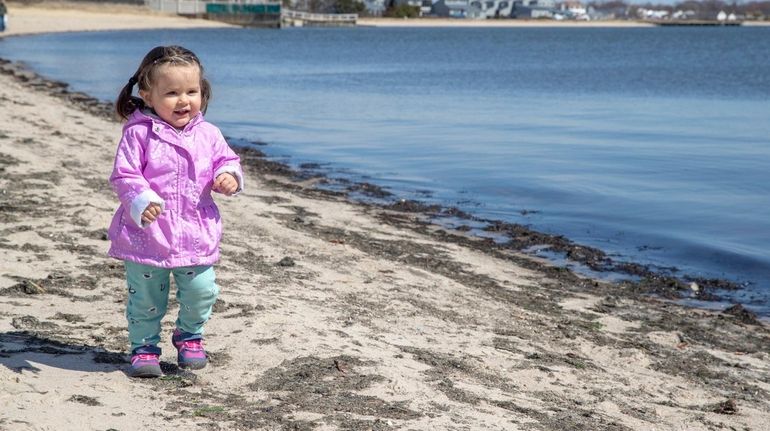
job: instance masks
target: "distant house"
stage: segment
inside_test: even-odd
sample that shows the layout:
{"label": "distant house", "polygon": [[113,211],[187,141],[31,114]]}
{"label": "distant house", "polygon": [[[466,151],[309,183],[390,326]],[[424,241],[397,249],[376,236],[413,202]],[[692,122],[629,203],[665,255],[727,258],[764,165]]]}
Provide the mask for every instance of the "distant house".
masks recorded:
{"label": "distant house", "polygon": [[394,6],[406,5],[414,7],[419,8],[419,12],[420,16],[430,15],[433,5],[431,0],[391,0]]}
{"label": "distant house", "polygon": [[431,14],[433,10],[433,1],[431,0],[422,0],[422,2],[420,10],[420,16],[426,16]]}
{"label": "distant house", "polygon": [[606,7],[596,11],[600,18],[607,19],[616,19],[625,18],[629,15],[627,6],[615,6],[613,7]]}
{"label": "distant house", "polygon": [[441,17],[460,18],[470,18],[477,19],[486,17],[482,14],[481,3],[482,0],[440,0],[433,4],[433,14]]}
{"label": "distant house", "polygon": [[717,15],[716,19],[719,21],[736,21],[738,18],[735,13],[731,12],[730,14],[725,13],[724,11],[720,11]]}
{"label": "distant house", "polygon": [[669,11],[663,10],[655,10],[640,8],[636,11],[639,17],[644,19],[659,20],[668,19],[670,14]]}
{"label": "distant house", "polygon": [[590,19],[588,10],[585,6],[578,2],[568,2],[561,5],[561,10],[567,12],[566,15],[568,18],[578,20],[588,20]]}
{"label": "distant house", "polygon": [[555,14],[556,5],[554,0],[516,0],[514,2],[510,17],[515,18],[530,18],[534,19],[541,18],[553,18]]}
{"label": "distant house", "polygon": [[514,1],[512,0],[481,0],[479,5],[482,12],[482,16],[487,19],[502,18],[510,18]]}
{"label": "distant house", "polygon": [[673,20],[674,19],[683,20],[692,19],[696,17],[696,12],[692,10],[676,10],[672,15]]}

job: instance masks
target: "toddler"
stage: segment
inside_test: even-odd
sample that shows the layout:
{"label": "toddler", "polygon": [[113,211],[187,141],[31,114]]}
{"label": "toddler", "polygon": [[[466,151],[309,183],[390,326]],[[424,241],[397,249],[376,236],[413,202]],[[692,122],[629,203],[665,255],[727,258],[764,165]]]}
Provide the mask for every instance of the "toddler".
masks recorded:
{"label": "toddler", "polygon": [[[202,66],[195,53],[179,46],[161,46],[150,50],[118,96],[115,110],[125,122],[110,181],[121,203],[112,220],[108,234],[111,244],[109,255],[125,262],[128,294],[126,314],[132,356],[128,374],[133,377],[158,377],[162,375],[159,362],[161,321],[167,309],[171,273],[176,283],[179,311],[171,341],[178,351],[177,360],[180,368],[197,369],[205,367],[208,360],[202,341],[203,330],[219,292],[212,265],[218,260],[222,229],[219,211],[212,198],[211,190],[230,196],[243,189],[243,176],[238,156],[230,149],[219,129],[202,118],[212,93]],[[136,84],[139,97],[131,95]]]}

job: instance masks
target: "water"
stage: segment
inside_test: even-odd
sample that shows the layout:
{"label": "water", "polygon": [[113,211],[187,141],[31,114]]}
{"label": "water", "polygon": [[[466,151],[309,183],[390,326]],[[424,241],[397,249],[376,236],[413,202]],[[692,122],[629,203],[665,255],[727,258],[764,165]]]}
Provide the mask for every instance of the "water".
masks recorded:
{"label": "water", "polygon": [[763,315],[770,315],[770,128],[770,28],[766,27],[706,28],[562,28],[298,29],[284,30],[224,29],[58,34],[0,40],[0,57],[25,61],[41,73],[105,100],[113,100],[149,48],[161,44],[183,44],[201,56],[215,92],[207,117],[232,138],[267,142],[266,153],[292,164],[321,163],[330,175],[377,183],[401,197],[456,206],[483,218],[522,223],[545,232],[562,234],[579,243],[604,249],[614,258],[679,269],[681,275],[724,278],[747,284],[745,290],[727,295]]}

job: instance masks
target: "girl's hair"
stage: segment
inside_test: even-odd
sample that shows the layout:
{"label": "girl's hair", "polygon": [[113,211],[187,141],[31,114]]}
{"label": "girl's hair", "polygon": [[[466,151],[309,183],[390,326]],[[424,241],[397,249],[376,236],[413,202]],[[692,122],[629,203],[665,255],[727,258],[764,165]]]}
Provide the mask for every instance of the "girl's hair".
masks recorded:
{"label": "girl's hair", "polygon": [[134,74],[120,92],[115,105],[117,114],[121,119],[126,120],[135,110],[145,108],[145,102],[140,98],[132,95],[134,85],[138,84],[138,90],[149,91],[154,81],[156,72],[161,65],[184,66],[196,66],[200,69],[201,84],[201,111],[205,114],[211,95],[211,85],[204,76],[204,69],[197,56],[191,51],[180,46],[158,46],[149,51]]}

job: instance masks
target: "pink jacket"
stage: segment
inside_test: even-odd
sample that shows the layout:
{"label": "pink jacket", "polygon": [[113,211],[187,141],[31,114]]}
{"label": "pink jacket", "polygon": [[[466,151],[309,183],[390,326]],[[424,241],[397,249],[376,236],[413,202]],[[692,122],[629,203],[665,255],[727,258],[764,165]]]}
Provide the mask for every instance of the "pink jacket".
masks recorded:
{"label": "pink jacket", "polygon": [[[229,172],[237,177],[239,192],[243,187],[243,176],[238,157],[230,148],[218,128],[207,122],[200,113],[181,132],[157,117],[136,110],[123,127],[123,135],[119,143],[110,182],[120,201],[120,206],[113,217],[108,233],[111,244],[109,255],[116,258],[153,266],[167,268],[213,264],[218,260],[222,226],[219,212],[210,193],[213,181],[220,173]],[[150,202],[158,203],[164,209],[156,221],[145,226],[141,221],[141,214]]]}

